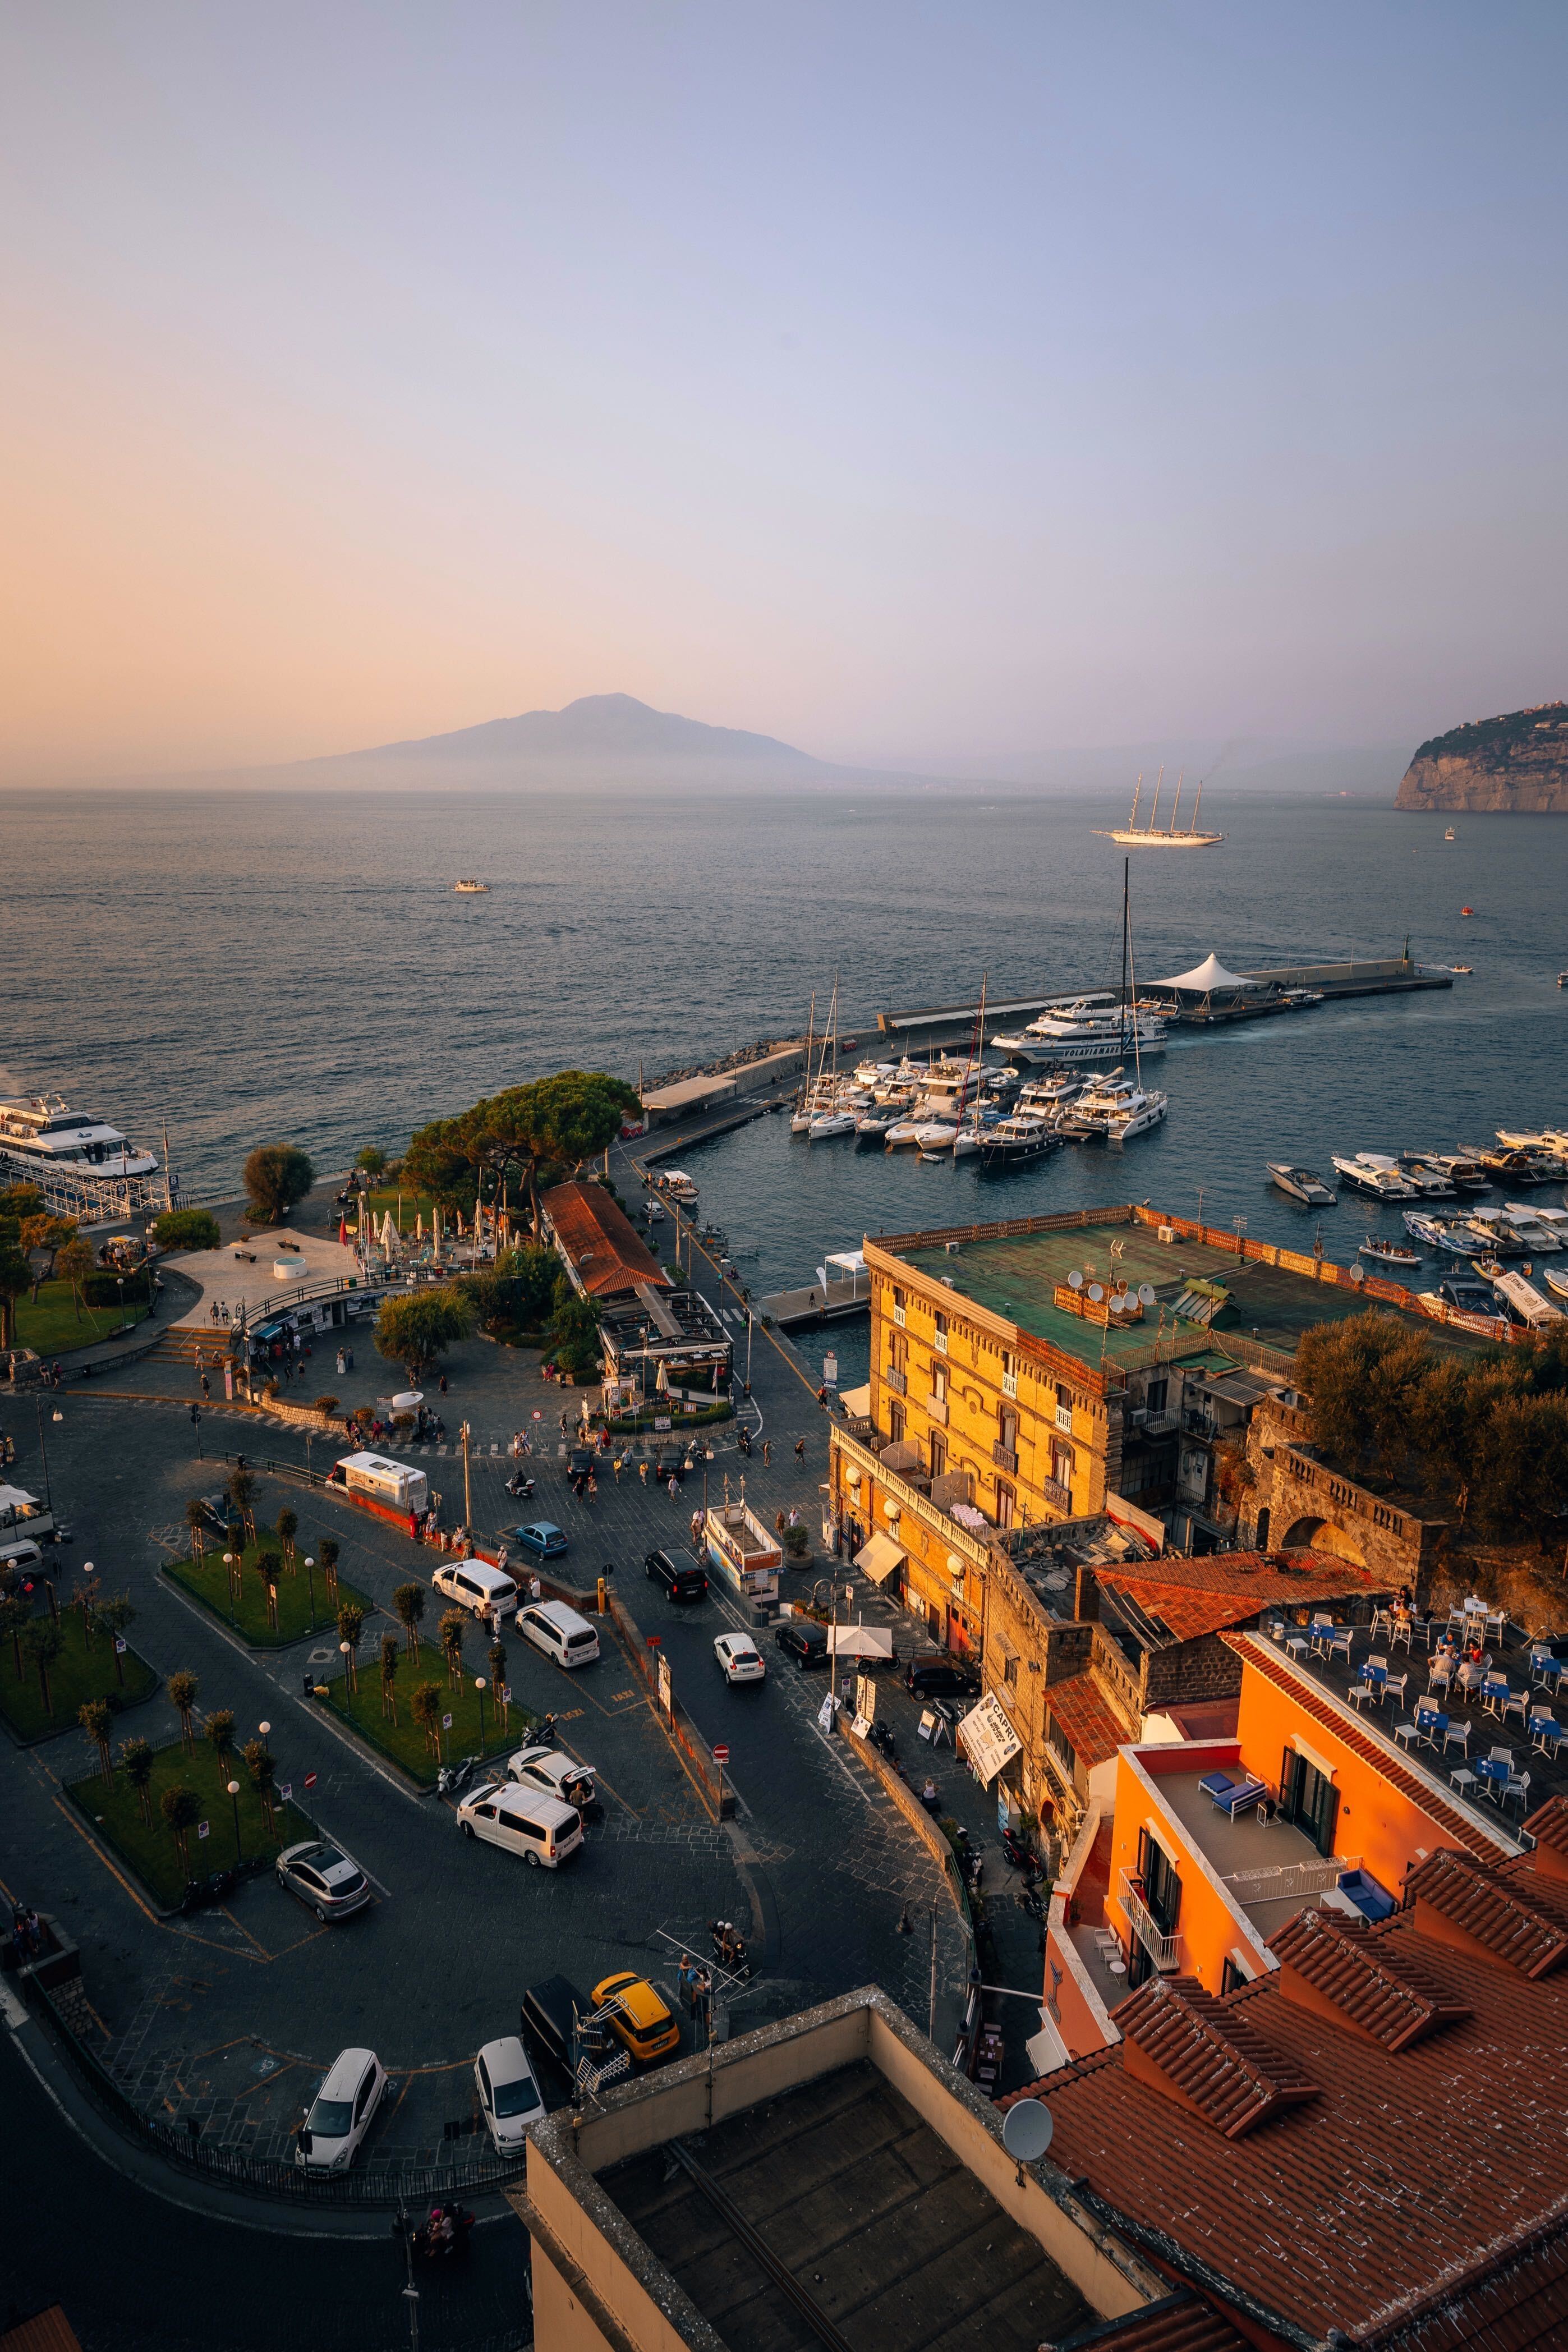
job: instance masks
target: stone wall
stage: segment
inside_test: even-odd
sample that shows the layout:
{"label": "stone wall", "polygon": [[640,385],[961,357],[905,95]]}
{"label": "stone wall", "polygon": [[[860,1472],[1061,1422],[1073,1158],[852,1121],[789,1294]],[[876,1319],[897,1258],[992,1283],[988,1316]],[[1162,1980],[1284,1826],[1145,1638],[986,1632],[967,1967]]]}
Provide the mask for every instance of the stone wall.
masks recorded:
{"label": "stone wall", "polygon": [[1361,1564],[1393,1590],[1405,1583],[1422,1599],[1444,1555],[1448,1529],[1446,1522],[1427,1521],[1337,1473],[1288,1438],[1283,1421],[1263,1410],[1255,1416],[1249,1434],[1248,1457],[1257,1475],[1257,1486],[1246,1497],[1240,1531],[1241,1544],[1260,1549],[1311,1549]]}

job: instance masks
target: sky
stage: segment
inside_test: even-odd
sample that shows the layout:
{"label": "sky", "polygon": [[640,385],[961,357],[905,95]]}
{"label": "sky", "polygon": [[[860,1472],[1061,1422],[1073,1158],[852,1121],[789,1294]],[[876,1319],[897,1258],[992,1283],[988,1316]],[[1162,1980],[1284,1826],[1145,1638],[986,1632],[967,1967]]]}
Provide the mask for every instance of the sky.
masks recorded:
{"label": "sky", "polygon": [[864,0],[758,5],[416,5],[12,0],[0,20],[0,777],[12,782],[271,763],[431,733],[602,691],[777,736],[833,761],[1023,773],[1046,751],[1175,738],[1326,746],[1414,742],[1460,720],[1568,693],[1568,350],[1563,292],[1568,11],[1553,5],[1026,5]]}

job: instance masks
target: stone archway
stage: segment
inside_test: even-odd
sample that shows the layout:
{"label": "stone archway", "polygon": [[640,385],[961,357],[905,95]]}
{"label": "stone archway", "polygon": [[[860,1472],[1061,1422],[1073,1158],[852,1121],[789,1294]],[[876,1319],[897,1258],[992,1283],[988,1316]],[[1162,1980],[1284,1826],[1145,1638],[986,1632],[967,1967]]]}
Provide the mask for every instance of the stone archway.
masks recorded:
{"label": "stone archway", "polygon": [[1308,1549],[1362,1567],[1366,1565],[1364,1551],[1356,1539],[1336,1522],[1319,1518],[1301,1518],[1292,1523],[1282,1539],[1282,1549]]}

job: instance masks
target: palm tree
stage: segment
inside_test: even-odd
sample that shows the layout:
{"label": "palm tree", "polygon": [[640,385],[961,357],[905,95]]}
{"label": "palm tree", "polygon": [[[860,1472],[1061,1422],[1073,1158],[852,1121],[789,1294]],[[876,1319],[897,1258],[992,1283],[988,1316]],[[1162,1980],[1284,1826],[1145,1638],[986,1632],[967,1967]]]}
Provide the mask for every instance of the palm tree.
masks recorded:
{"label": "palm tree", "polygon": [[112,1786],[113,1773],[110,1743],[113,1722],[113,1711],[105,1700],[86,1701],[78,1709],[78,1720],[83,1729],[99,1748],[101,1776],[106,1782]]}
{"label": "palm tree", "polygon": [[272,1630],[278,1630],[277,1591],[282,1570],[282,1560],[278,1552],[270,1549],[258,1555],[256,1568],[264,1587],[267,1621]]}
{"label": "palm tree", "polygon": [[397,1588],[392,1597],[394,1610],[405,1631],[410,1654],[416,1664],[419,1657],[419,1643],[418,1627],[425,1611],[426,1592],[423,1584],[411,1580]]}
{"label": "palm tree", "polygon": [[230,1776],[230,1764],[235,1746],[235,1715],[230,1709],[220,1709],[210,1712],[205,1724],[205,1732],[214,1752],[220,1776],[225,1782]]}
{"label": "palm tree", "polygon": [[145,1825],[151,1826],[152,1818],[149,1790],[154,1765],[154,1750],[144,1738],[133,1738],[121,1743],[120,1753],[120,1765],[131,1785],[137,1794],[142,1820]]}
{"label": "palm tree", "polygon": [[438,1632],[440,1643],[445,1656],[449,1679],[455,1683],[460,1675],[462,1665],[462,1643],[466,1622],[464,1612],[455,1608],[444,1612],[439,1622]]}
{"label": "palm tree", "polygon": [[90,1650],[91,1635],[99,1602],[102,1596],[101,1578],[95,1574],[78,1587],[74,1596],[74,1604],[81,1612],[84,1654]]}
{"label": "palm tree", "polygon": [[49,1620],[37,1619],[27,1623],[23,1635],[23,1643],[38,1672],[45,1712],[52,1719],[53,1710],[48,1680],[48,1670],[59,1654],[62,1638],[57,1625]]}
{"label": "palm tree", "polygon": [[395,1728],[398,1721],[395,1691],[395,1683],[400,1663],[401,1654],[396,1635],[389,1632],[381,1638],[381,1671],[383,1718],[389,1716]]}
{"label": "palm tree", "polygon": [[424,1730],[426,1748],[440,1757],[440,1720],[442,1710],[442,1696],[439,1685],[432,1680],[417,1685],[412,1696],[411,1709],[414,1720]]}
{"label": "palm tree", "polygon": [[193,1497],[185,1505],[185,1518],[191,1533],[193,1560],[199,1563],[204,1559],[207,1528],[206,1507],[200,1498]]}
{"label": "palm tree", "polygon": [[99,1603],[97,1612],[98,1621],[110,1636],[118,1684],[123,1687],[124,1676],[122,1655],[119,1644],[136,1612],[128,1592],[110,1595]]}
{"label": "palm tree", "polygon": [[260,1798],[268,1835],[275,1834],[275,1820],[273,1805],[273,1787],[276,1772],[275,1760],[263,1742],[258,1738],[247,1743],[243,1751],[249,1776]]}
{"label": "palm tree", "polygon": [[337,1622],[340,1642],[349,1643],[347,1668],[347,1687],[351,1694],[357,1694],[357,1649],[363,1632],[365,1611],[356,1603],[343,1603],[338,1611]]}
{"label": "palm tree", "polygon": [[196,1675],[188,1670],[178,1670],[168,1677],[166,1687],[169,1701],[176,1707],[181,1718],[183,1739],[188,1753],[193,1753],[193,1738],[192,1725],[192,1716],[199,1693],[199,1684]]}
{"label": "palm tree", "polygon": [[200,1815],[200,1803],[195,1792],[183,1784],[176,1784],[163,1790],[160,1802],[162,1817],[174,1837],[185,1874],[189,1879],[188,1832]]}
{"label": "palm tree", "polygon": [[277,1520],[277,1531],[282,1549],[283,1558],[291,1574],[295,1571],[296,1559],[296,1539],[298,1525],[298,1515],[290,1508],[286,1508],[278,1513]]}
{"label": "palm tree", "polygon": [[0,1641],[9,1638],[12,1643],[16,1680],[21,1681],[24,1672],[21,1649],[21,1639],[24,1629],[30,1622],[31,1613],[25,1602],[11,1593],[0,1596]]}

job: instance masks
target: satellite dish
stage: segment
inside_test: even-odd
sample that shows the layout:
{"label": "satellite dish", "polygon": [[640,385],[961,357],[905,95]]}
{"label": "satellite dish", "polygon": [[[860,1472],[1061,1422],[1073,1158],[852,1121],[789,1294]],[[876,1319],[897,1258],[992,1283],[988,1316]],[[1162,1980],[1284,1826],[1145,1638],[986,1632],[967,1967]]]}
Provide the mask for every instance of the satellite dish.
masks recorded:
{"label": "satellite dish", "polygon": [[1140,1301],[1145,1307],[1155,1304],[1155,1291],[1152,1285],[1145,1283],[1140,1286],[1137,1295]]}
{"label": "satellite dish", "polygon": [[1002,2137],[1009,2154],[1019,2164],[1039,2160],[1050,2147],[1053,2134],[1053,2118],[1044,2104],[1037,2098],[1019,2100],[1008,2109],[1003,2120]]}
{"label": "satellite dish", "polygon": [[1351,1283],[1358,1286],[1364,1282],[1365,1276],[1364,1268],[1357,1265],[1354,1265],[1348,1271],[1348,1278]]}
{"label": "satellite dish", "polygon": [[1076,1290],[1083,1287],[1084,1276],[1081,1270],[1074,1269],[1068,1275],[1068,1282],[1070,1286]]}
{"label": "satellite dish", "polygon": [[1104,1297],[1103,1286],[1096,1282],[1089,1285],[1087,1294],[1090,1300],[1097,1304],[1103,1301]]}

